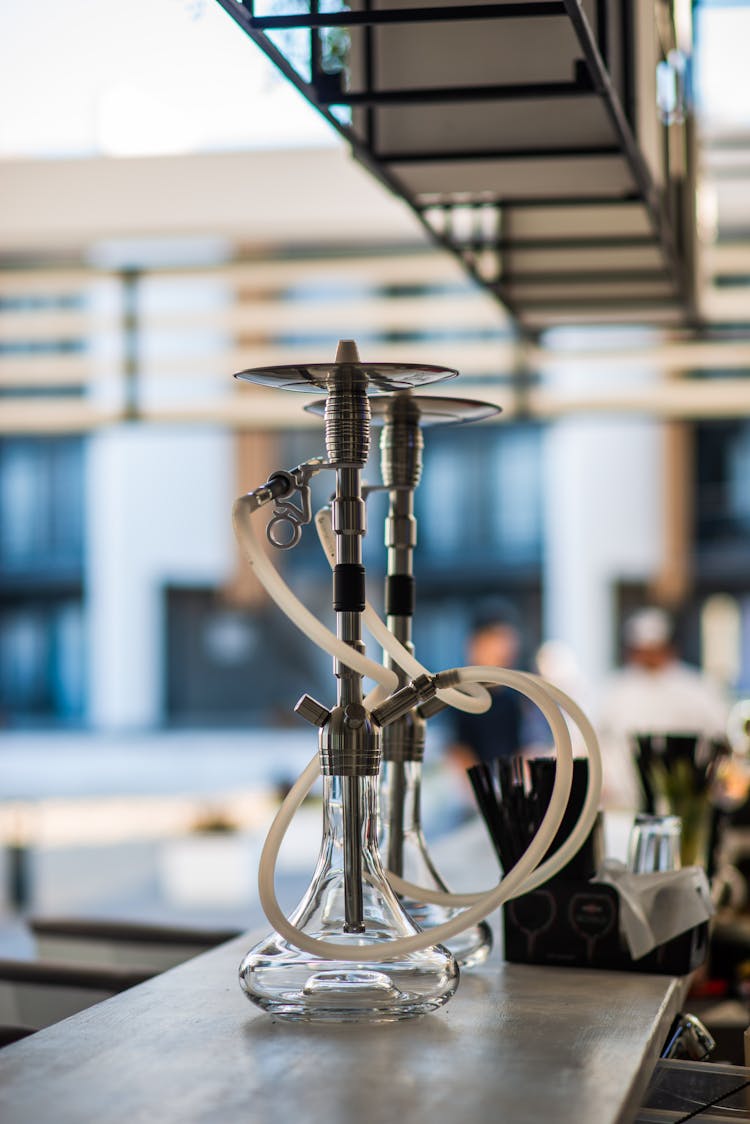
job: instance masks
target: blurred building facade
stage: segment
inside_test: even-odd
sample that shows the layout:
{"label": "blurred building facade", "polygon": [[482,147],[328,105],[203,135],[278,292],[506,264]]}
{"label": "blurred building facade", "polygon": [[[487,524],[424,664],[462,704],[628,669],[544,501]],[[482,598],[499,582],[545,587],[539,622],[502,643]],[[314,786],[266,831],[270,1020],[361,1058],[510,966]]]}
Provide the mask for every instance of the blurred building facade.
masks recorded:
{"label": "blurred building facade", "polygon": [[[500,375],[512,368],[515,340],[499,309],[470,287],[453,264],[420,242],[399,205],[379,194],[338,151],[185,158],[126,162],[101,214],[97,185],[106,161],[65,162],[45,168],[45,190],[70,201],[44,220],[33,197],[39,166],[18,165],[4,242],[15,256],[1,275],[0,323],[4,418],[0,460],[3,589],[0,630],[3,718],[9,725],[90,725],[98,729],[150,728],[164,724],[274,722],[311,675],[325,676],[327,662],[308,652],[241,572],[228,516],[234,495],[260,483],[271,469],[320,453],[320,423],[302,412],[303,398],[235,386],[230,374],[243,366],[331,356],[339,333],[358,337],[364,355],[456,365],[464,374],[456,394],[500,395],[509,414],[517,414],[528,376]],[[581,523],[570,503],[582,494],[574,480],[551,499],[550,486],[579,440],[576,431],[512,417],[496,426],[428,433],[424,481],[420,494],[420,647],[437,666],[460,660],[467,595],[502,590],[518,600],[528,617],[528,655],[549,626],[579,643],[580,622],[551,595],[542,606],[542,571],[561,573],[570,528]],[[292,163],[303,179],[340,184],[335,220],[327,207],[292,219],[273,189]],[[323,613],[329,581],[310,530],[302,547],[282,561]],[[227,181],[254,183],[253,218],[226,214],[220,186]],[[171,211],[171,185],[178,180],[204,186],[176,229]],[[373,504],[369,558],[376,587],[383,564],[378,506]],[[610,579],[607,558],[594,576],[589,555],[582,581],[587,590]],[[622,527],[624,541],[643,542],[644,528]],[[631,428],[629,439],[649,443],[649,434]]]}
{"label": "blurred building facade", "polygon": [[[596,685],[618,656],[618,619],[633,600],[655,595],[681,609],[690,657],[701,658],[701,607],[717,593],[732,595],[740,623],[734,682],[744,684],[750,663],[750,585],[747,574],[748,422],[694,423],[636,408],[664,385],[657,333],[624,330],[564,336],[545,353],[522,349],[501,309],[466,281],[456,263],[423,242],[410,215],[338,149],[9,164],[0,189],[0,384],[0,576],[0,713],[7,726],[83,725],[102,730],[150,729],[166,725],[283,723],[302,688],[326,690],[328,660],[311,651],[253,585],[232,541],[230,510],[234,496],[262,482],[270,471],[321,453],[321,422],[303,412],[303,397],[234,384],[231,374],[247,366],[330,358],[339,336],[358,338],[363,357],[455,365],[463,377],[444,392],[497,401],[505,412],[496,424],[427,432],[424,476],[417,503],[420,520],[418,646],[422,659],[436,668],[460,662],[471,598],[499,591],[517,602],[526,622],[526,662],[542,639],[561,639],[574,651],[585,676]],[[299,548],[279,560],[311,606],[325,615],[330,578],[310,528]],[[637,355],[627,384],[637,406],[606,405],[606,393],[621,386],[600,353]],[[373,498],[367,559],[376,593],[383,567],[382,506]],[[327,483],[320,479],[315,496],[324,503]],[[377,455],[369,477],[378,482]]]}

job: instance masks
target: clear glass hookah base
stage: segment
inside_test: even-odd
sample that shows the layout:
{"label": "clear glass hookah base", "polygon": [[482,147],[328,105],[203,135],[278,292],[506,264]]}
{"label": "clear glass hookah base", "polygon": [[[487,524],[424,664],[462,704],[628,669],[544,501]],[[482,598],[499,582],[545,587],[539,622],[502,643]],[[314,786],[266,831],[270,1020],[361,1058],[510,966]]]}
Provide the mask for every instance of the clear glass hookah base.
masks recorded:
{"label": "clear glass hookah base", "polygon": [[[412,884],[445,892],[447,888],[429,853],[422,829],[420,808],[422,765],[419,761],[394,762],[386,761],[381,768],[380,793],[380,852],[387,869],[398,873]],[[463,970],[476,967],[485,962],[493,946],[492,930],[485,920],[451,937],[445,944]],[[426,930],[438,926],[462,912],[461,908],[421,902],[399,894],[399,900],[403,908],[420,929]]]}
{"label": "clear glass hookah base", "polygon": [[[453,995],[458,982],[458,968],[450,954],[436,946],[428,959],[423,952],[402,959],[369,964],[324,960],[293,948],[276,933],[249,952],[240,966],[240,982],[249,999],[263,1010],[283,1019],[304,1021],[369,1022],[390,1022],[419,1016],[439,1008]],[[336,933],[336,940],[346,943],[346,934]]]}
{"label": "clear glass hookah base", "polygon": [[[447,941],[445,946],[453,955],[461,969],[465,970],[477,967],[486,961],[493,946],[492,931],[487,921],[483,921],[461,932]],[[454,908],[414,901],[407,897],[400,897],[402,906],[420,929],[427,930],[448,921],[461,912],[461,908]],[[445,890],[444,885],[439,878],[434,883],[434,889]],[[410,881],[414,881],[419,885],[428,885],[428,880],[413,879],[407,875]]]}
{"label": "clear glass hookah base", "polygon": [[[250,1000],[264,1010],[282,1019],[309,1021],[385,1022],[411,1018],[437,1009],[449,1000],[458,986],[459,970],[453,955],[440,945],[382,962],[357,962],[328,960],[300,950],[275,933],[250,950],[240,966],[240,984]],[[341,778],[325,778],[323,841],[317,867],[305,896],[290,920],[311,937],[359,947],[413,935],[420,931],[404,911],[386,881],[377,846],[374,812],[376,793],[372,777],[354,780],[362,818],[362,913],[365,931],[358,934],[344,932],[345,905],[343,867]]]}

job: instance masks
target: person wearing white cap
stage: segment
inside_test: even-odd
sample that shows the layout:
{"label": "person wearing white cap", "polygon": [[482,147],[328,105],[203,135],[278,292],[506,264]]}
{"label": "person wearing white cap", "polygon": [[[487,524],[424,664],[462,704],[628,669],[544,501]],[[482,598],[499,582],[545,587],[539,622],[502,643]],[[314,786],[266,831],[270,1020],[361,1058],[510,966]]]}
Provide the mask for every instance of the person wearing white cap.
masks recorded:
{"label": "person wearing white cap", "polygon": [[602,803],[605,808],[636,810],[642,806],[643,799],[634,761],[631,739],[635,733],[693,733],[718,737],[725,733],[729,706],[715,684],[699,671],[678,660],[672,637],[672,623],[668,614],[658,607],[640,609],[625,621],[623,635],[626,652],[626,665],[612,676],[603,693],[598,725],[603,754],[604,776]]}

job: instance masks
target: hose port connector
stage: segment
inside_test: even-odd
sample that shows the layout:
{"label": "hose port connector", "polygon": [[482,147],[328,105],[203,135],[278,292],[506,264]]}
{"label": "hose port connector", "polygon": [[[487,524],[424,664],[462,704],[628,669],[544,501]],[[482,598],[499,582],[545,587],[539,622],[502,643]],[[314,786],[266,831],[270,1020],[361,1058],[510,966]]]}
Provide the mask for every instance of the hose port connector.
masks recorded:
{"label": "hose port connector", "polygon": [[411,682],[390,696],[374,709],[371,716],[374,722],[380,727],[384,727],[395,721],[423,702],[433,697],[436,691],[436,687],[433,677],[425,674],[419,676]]}
{"label": "hose port connector", "polygon": [[327,776],[353,777],[376,776],[379,772],[381,760],[381,733],[364,707],[356,702],[332,708],[327,722],[320,728],[319,743],[322,775]]}
{"label": "hose port connector", "polygon": [[382,756],[384,761],[399,762],[421,762],[424,757],[426,734],[426,723],[419,709],[412,709],[406,714],[386,726],[382,733]]}

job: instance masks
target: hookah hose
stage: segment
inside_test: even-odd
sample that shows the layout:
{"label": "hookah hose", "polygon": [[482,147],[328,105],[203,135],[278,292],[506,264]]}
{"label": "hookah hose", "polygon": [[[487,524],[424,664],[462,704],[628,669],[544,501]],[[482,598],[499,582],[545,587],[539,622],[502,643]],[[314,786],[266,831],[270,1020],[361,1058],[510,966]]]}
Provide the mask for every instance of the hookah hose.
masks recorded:
{"label": "hookah hose", "polygon": [[[232,516],[235,533],[247,560],[261,583],[278,606],[311,641],[360,674],[374,680],[378,686],[365,700],[367,707],[372,706],[377,698],[398,690],[399,680],[394,671],[358,652],[323,625],[296,596],[270,561],[255,533],[251,516],[254,509],[245,495],[235,500]],[[476,684],[469,684],[464,692],[450,688],[438,690],[438,697],[448,705],[473,713],[481,713],[489,709],[493,701],[488,692]],[[329,509],[324,509],[316,518],[316,525],[331,565],[335,559]],[[388,638],[393,636],[368,603],[364,616],[364,622],[378,641],[370,623],[377,629],[378,623]],[[327,515],[327,525],[319,519],[322,514]],[[399,644],[399,649],[408,657],[408,652]],[[419,675],[425,670],[414,661],[420,668]]]}
{"label": "hookah hose", "polygon": [[[558,688],[540,677],[527,674],[526,678],[537,682],[570,717],[581,732],[586,746],[589,764],[589,772],[586,796],[577,822],[565,841],[552,856],[537,867],[525,882],[521,893],[528,893],[550,879],[572,859],[586,840],[596,820],[602,781],[602,762],[597,737],[589,720],[578,704]],[[388,882],[398,893],[433,904],[453,906],[471,905],[480,900],[483,892],[459,894],[420,887],[402,879],[392,872],[387,871]],[[477,671],[481,669],[461,669],[461,671]]]}
{"label": "hookah hose", "polygon": [[[493,889],[479,894],[441,895],[402,883],[406,891],[419,898],[457,905],[471,904],[457,916],[425,932],[393,941],[355,946],[314,939],[290,923],[277,902],[274,884],[276,862],[283,838],[296,811],[320,772],[317,753],[286,797],[270,829],[261,856],[259,871],[259,899],[273,928],[295,946],[320,958],[378,963],[418,951],[447,940],[481,920],[507,900],[536,886],[566,864],[593,825],[598,801],[601,770],[598,746],[592,729],[577,705],[560,691],[535,677],[519,672],[489,667],[467,667],[440,673],[434,679],[439,692],[456,684],[471,685],[482,683],[509,686],[521,692],[539,707],[552,729],[558,760],[551,802],[537,832],[523,856]],[[369,676],[379,684],[375,691],[394,691],[396,674],[363,656],[337,638],[317,620],[295,596],[266,557],[251,527],[250,509],[242,497],[234,504],[233,519],[237,536],[254,570],[274,600],[308,637],[360,673]],[[565,812],[572,778],[573,758],[569,730],[556,704],[561,703],[579,725],[590,755],[591,769],[586,800],[577,825],[565,843],[540,868],[539,864],[552,842]]]}
{"label": "hookah hose", "polygon": [[[408,676],[413,679],[425,674],[431,674],[390,631],[386,624],[373,608],[367,599],[362,618],[367,629],[379,645]],[[437,690],[437,696],[441,702],[468,713],[483,713],[490,709],[493,700],[488,691],[478,683],[463,683],[461,689],[447,687]],[[335,538],[332,527],[330,507],[324,507],[316,513],[315,524],[320,542],[332,569],[335,564]]]}
{"label": "hookah hose", "polygon": [[511,686],[527,696],[538,706],[549,723],[554,736],[558,759],[551,801],[537,832],[523,856],[492,890],[480,894],[479,900],[446,922],[412,936],[356,946],[312,938],[294,926],[280,908],[274,889],[275,866],[282,841],[296,811],[320,771],[317,755],[306,768],[285,799],[270,829],[261,854],[259,869],[259,892],[261,904],[272,927],[293,945],[318,957],[355,962],[381,962],[409,955],[445,941],[482,920],[512,896],[525,892],[524,882],[538,865],[554,839],[566,809],[573,771],[573,758],[570,737],[563,717],[542,686],[522,673],[488,667],[468,667],[441,673],[437,678],[448,682],[480,682]]}
{"label": "hookah hose", "polygon": [[234,502],[232,516],[235,533],[248,561],[267,592],[285,614],[309,639],[360,674],[374,680],[388,695],[399,688],[398,676],[391,670],[365,656],[330,632],[293,593],[266,555],[254,532],[251,515],[253,509],[248,496],[242,496]]}
{"label": "hookah hose", "polygon": [[[582,735],[589,760],[589,777],[585,801],[575,826],[563,845],[531,875],[522,891],[529,892],[548,880],[575,855],[590,833],[597,815],[602,779],[601,755],[596,734],[588,718],[578,704],[557,687],[537,676],[530,676],[526,672],[526,678],[540,683],[558,705],[570,716]],[[363,614],[364,623],[373,637],[389,655],[394,663],[413,679],[423,675],[433,676],[387,627],[368,601]],[[482,896],[481,892],[460,894],[419,886],[405,880],[391,871],[386,871],[388,880],[395,892],[420,901],[438,905],[459,907],[475,904]],[[316,514],[315,522],[321,544],[330,564],[334,565],[335,555],[330,509],[324,507]],[[492,699],[488,692],[482,691],[488,703],[476,708],[476,699],[468,699],[463,692],[449,689],[437,692],[439,698],[460,709],[483,712],[491,705]]]}

